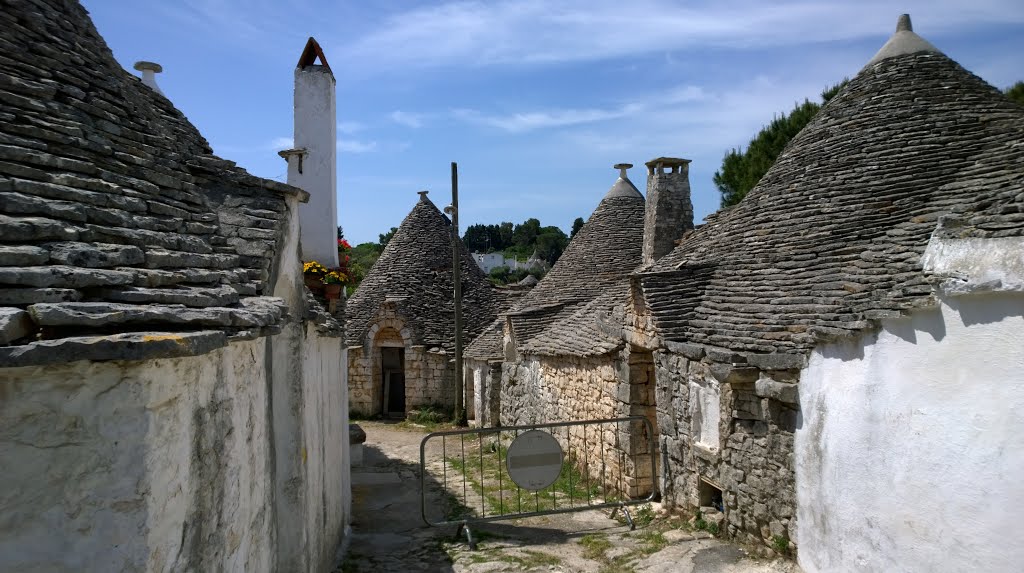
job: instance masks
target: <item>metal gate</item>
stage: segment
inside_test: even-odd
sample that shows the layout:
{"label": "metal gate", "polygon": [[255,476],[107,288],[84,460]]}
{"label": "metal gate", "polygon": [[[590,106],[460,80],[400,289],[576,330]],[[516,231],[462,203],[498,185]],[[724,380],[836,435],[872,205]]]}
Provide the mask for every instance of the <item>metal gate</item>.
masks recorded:
{"label": "metal gate", "polygon": [[[464,532],[471,548],[476,548],[469,524],[596,509],[612,509],[611,518],[620,510],[632,529],[634,525],[627,506],[650,502],[657,497],[656,462],[656,438],[652,423],[642,415],[622,418],[433,432],[423,438],[420,445],[421,515],[429,526],[458,525],[457,538]],[[447,507],[429,507],[427,501],[427,475],[437,477]]]}

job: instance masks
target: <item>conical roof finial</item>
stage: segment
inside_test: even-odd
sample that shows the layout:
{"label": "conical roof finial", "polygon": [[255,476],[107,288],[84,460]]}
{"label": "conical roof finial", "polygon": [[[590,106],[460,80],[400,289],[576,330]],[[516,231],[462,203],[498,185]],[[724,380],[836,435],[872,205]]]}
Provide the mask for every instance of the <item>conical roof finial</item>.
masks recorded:
{"label": "conical roof finial", "polygon": [[903,14],[899,16],[897,25],[896,32],[905,31],[912,32],[913,28],[909,14]]}
{"label": "conical roof finial", "polygon": [[888,58],[915,53],[926,53],[941,54],[941,51],[913,31],[909,14],[903,14],[899,16],[896,31],[868,63],[866,67]]}

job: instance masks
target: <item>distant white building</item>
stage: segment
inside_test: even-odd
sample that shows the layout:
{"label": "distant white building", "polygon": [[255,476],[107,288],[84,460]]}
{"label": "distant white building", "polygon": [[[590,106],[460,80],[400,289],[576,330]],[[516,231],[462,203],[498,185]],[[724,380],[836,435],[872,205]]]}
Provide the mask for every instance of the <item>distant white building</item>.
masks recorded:
{"label": "distant white building", "polygon": [[497,252],[491,253],[472,253],[473,258],[485,273],[490,273],[491,270],[502,266],[506,266],[511,270],[531,270],[535,269],[546,270],[550,266],[534,252],[526,261],[521,262],[514,258],[509,259],[504,257],[503,253]]}
{"label": "distant white building", "polygon": [[472,253],[472,257],[485,273],[489,273],[493,269],[506,265],[505,259],[502,253],[496,252],[494,253]]}

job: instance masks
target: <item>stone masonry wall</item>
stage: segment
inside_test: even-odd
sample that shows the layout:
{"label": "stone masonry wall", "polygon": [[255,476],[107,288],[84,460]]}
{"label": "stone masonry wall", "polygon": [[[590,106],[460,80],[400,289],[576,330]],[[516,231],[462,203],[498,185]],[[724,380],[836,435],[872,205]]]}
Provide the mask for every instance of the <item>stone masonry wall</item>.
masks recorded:
{"label": "stone masonry wall", "polygon": [[[773,545],[775,538],[795,539],[795,480],[793,456],[794,433],[800,413],[797,386],[798,370],[763,370],[746,363],[742,356],[705,350],[691,345],[669,344],[672,348],[655,352],[657,421],[660,437],[663,499],[667,506],[692,511],[702,505],[701,481],[721,489],[728,535],[743,542]],[[706,411],[708,404],[717,401],[718,410],[713,412]],[[711,429],[705,425],[716,421]]]}
{"label": "stone masonry wall", "polygon": [[[653,389],[650,365],[639,352],[631,358],[628,348],[616,354],[588,358],[572,357],[530,357],[515,363],[506,363],[504,367],[500,403],[502,426],[549,422],[617,418],[636,414],[653,417]],[[646,454],[649,442],[641,424],[613,426],[605,426],[602,432],[588,431],[585,442],[583,428],[573,428],[570,434],[570,449],[578,450],[577,457],[586,454],[591,461],[601,459],[603,450],[607,466],[605,477],[606,486],[617,488],[621,471],[623,493],[631,497],[639,497],[650,492],[652,485],[650,459]],[[600,465],[590,465],[593,478],[600,479]],[[565,447],[565,439],[556,434]]]}
{"label": "stone masonry wall", "polygon": [[[454,365],[449,354],[436,346],[429,349],[423,346],[405,345],[404,363],[406,398],[406,411],[429,405],[438,405],[447,408],[453,408],[455,403],[455,378]],[[379,414],[382,410],[382,398],[381,347],[374,343],[366,354],[367,346],[352,347],[348,348],[348,365],[349,407],[352,412],[368,416]],[[371,328],[372,335],[377,333]]]}

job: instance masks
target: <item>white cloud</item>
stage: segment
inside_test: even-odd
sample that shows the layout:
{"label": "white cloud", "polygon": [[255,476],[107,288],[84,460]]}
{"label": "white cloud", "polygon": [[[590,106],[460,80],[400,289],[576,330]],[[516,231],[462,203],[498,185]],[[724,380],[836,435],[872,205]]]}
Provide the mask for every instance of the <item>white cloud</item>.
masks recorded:
{"label": "white cloud", "polygon": [[396,123],[408,127],[416,129],[420,128],[424,125],[425,115],[400,111],[399,109],[390,113],[390,119]]}
{"label": "white cloud", "polygon": [[280,150],[289,149],[294,146],[292,137],[277,137],[272,140],[266,147],[273,150]]}
{"label": "white cloud", "polygon": [[467,109],[458,109],[452,111],[453,117],[472,123],[493,127],[513,133],[518,133],[547,128],[560,127],[597,122],[628,116],[639,111],[640,106],[633,104],[628,104],[620,108],[607,110],[597,109],[565,109],[516,113],[507,115],[493,115],[485,114],[477,110]]}
{"label": "white cloud", "polygon": [[690,85],[681,85],[660,93],[644,96],[617,106],[604,109],[598,108],[537,110],[503,114],[491,114],[473,109],[457,109],[450,112],[455,118],[467,122],[496,128],[512,133],[520,133],[543,129],[596,123],[639,115],[664,105],[706,101],[712,98],[702,87]]}
{"label": "white cloud", "polygon": [[344,134],[352,134],[366,129],[366,125],[360,122],[354,121],[342,121],[337,123],[337,131]]}
{"label": "white cloud", "polygon": [[616,0],[580,0],[555,4],[544,0],[504,0],[493,2],[461,1],[423,7],[387,16],[383,24],[345,48],[352,60],[379,70],[452,65],[471,66],[536,64],[611,59],[697,47],[759,49],[768,46],[797,45],[869,38],[884,38],[893,32],[899,11],[909,11],[927,37],[952,29],[962,30],[986,24],[1024,23],[1024,5],[1016,0],[980,0],[967,4],[957,0],[910,0],[895,8],[888,0],[825,3],[808,0],[716,2],[708,1],[682,5],[668,0],[639,0],[626,9]]}
{"label": "white cloud", "polygon": [[337,139],[337,151],[340,153],[363,153],[374,152],[378,150],[378,143],[375,141],[362,141],[346,139]]}

